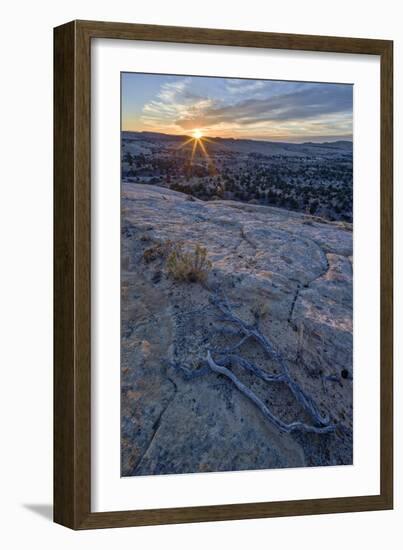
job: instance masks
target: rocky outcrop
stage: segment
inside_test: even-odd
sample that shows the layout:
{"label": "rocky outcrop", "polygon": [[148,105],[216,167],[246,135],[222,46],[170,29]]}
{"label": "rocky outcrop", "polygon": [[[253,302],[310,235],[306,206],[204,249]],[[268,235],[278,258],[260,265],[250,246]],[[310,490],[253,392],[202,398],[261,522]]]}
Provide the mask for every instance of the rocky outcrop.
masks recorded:
{"label": "rocky outcrop", "polygon": [[[164,188],[124,183],[122,198],[122,348],[121,352],[122,388],[122,476],[345,464],[352,464],[352,232],[346,224],[332,223],[301,214],[271,207],[225,201],[204,202]],[[225,377],[204,368],[207,349],[234,344],[233,336],[220,332],[220,313],[211,301],[211,294],[218,291],[226,295],[229,302],[235,304],[237,315],[247,323],[259,316],[261,330],[285,360],[292,377],[338,427],[335,432],[322,434],[300,432],[282,433],[262,415],[260,410]],[[146,251],[169,240],[191,250],[197,244],[206,248],[212,265],[205,284],[176,281],[167,275],[165,254],[145,255]],[[283,422],[309,421],[307,414],[285,384],[268,384],[247,371],[234,367],[239,378]],[[265,355],[253,341],[246,341],[242,348],[242,356],[270,374],[279,373],[279,364]],[[178,366],[182,366],[194,375],[189,379]]]}

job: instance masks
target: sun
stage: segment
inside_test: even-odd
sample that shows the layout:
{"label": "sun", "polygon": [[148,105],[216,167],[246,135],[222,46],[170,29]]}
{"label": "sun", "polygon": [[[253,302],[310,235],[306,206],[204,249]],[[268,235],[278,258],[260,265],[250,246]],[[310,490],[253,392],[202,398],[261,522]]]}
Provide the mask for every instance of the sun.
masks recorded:
{"label": "sun", "polygon": [[199,140],[203,137],[203,136],[202,132],[198,129],[196,129],[193,131],[193,135],[194,139]]}

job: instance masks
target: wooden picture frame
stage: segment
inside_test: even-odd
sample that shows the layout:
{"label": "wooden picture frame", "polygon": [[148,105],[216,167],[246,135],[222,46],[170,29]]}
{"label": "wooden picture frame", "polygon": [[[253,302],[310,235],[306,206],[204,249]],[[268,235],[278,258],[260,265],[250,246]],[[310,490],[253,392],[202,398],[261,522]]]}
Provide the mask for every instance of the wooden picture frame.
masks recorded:
{"label": "wooden picture frame", "polygon": [[[393,329],[393,237],[392,233],[393,175],[393,42],[382,40],[299,35],[85,21],[73,21],[54,29],[54,362],[54,521],[73,529],[102,528],[239,519],[391,509],[393,505],[393,386],[392,363]],[[362,54],[381,56],[381,277],[381,451],[380,494],[350,497],[144,510],[133,510],[92,513],[90,500],[91,459],[90,452],[91,416],[90,365],[91,349],[90,232],[91,210],[90,181],[90,121],[91,39],[104,38],[199,44]]]}

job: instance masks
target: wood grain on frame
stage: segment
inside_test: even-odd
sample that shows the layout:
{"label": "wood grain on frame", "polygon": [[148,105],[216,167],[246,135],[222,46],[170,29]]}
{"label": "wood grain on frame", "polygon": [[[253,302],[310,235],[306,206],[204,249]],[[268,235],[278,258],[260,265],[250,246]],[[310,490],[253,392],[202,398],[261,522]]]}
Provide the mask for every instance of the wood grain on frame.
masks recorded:
{"label": "wood grain on frame", "polygon": [[[54,521],[74,529],[100,528],[315,514],[390,509],[393,505],[393,236],[393,43],[389,41],[355,38],[328,37],[225,30],[82,21],[73,21],[54,29],[54,323]],[[91,223],[90,170],[90,59],[92,38],[104,38],[314,51],[379,55],[381,59],[381,348],[381,489],[379,495],[338,498],[161,509],[91,513],[91,401],[90,361],[91,343],[90,227]]]}

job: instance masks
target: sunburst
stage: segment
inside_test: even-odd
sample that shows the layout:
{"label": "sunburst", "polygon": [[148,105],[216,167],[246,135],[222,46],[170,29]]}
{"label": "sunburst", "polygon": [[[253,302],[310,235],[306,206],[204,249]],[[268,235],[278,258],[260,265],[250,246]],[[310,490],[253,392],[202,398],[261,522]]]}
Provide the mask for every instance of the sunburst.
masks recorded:
{"label": "sunburst", "polygon": [[197,140],[201,140],[203,136],[203,134],[201,130],[199,129],[195,129],[193,132],[193,138]]}
{"label": "sunburst", "polygon": [[216,168],[213,161],[208,152],[206,146],[206,142],[210,143],[214,143],[213,141],[203,135],[203,132],[198,128],[193,130],[191,136],[180,145],[177,149],[179,150],[187,146],[187,145],[191,145],[190,163],[192,166],[196,152],[199,148],[206,160],[210,168],[216,173]]}

